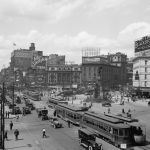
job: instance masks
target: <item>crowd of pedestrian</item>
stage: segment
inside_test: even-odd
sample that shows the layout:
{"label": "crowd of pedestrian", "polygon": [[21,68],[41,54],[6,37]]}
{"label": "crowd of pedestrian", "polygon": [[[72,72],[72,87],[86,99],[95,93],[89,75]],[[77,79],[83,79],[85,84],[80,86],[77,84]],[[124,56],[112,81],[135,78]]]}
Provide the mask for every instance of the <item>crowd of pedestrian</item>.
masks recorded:
{"label": "crowd of pedestrian", "polygon": [[[14,132],[16,142],[18,139],[19,131],[16,127],[16,130]],[[4,139],[8,140],[8,130],[5,130],[4,135]],[[9,125],[10,127],[10,131],[14,130],[13,129],[13,122],[11,121]]]}
{"label": "crowd of pedestrian", "polygon": [[11,112],[7,111],[4,113],[6,114],[6,118],[9,118],[10,113]]}

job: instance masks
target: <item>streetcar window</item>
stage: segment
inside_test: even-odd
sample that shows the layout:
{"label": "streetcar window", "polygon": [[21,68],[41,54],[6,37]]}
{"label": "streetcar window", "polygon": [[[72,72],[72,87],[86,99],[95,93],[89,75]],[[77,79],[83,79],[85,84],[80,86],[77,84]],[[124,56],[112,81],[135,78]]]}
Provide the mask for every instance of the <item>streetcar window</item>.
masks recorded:
{"label": "streetcar window", "polygon": [[125,134],[123,135],[128,136],[129,135],[129,131],[127,130],[125,130]]}
{"label": "streetcar window", "polygon": [[74,115],[74,119],[77,119],[76,115]]}
{"label": "streetcar window", "polygon": [[123,130],[119,130],[119,136],[123,136]]}
{"label": "streetcar window", "polygon": [[118,131],[119,130],[115,129],[113,130],[113,134],[118,135]]}

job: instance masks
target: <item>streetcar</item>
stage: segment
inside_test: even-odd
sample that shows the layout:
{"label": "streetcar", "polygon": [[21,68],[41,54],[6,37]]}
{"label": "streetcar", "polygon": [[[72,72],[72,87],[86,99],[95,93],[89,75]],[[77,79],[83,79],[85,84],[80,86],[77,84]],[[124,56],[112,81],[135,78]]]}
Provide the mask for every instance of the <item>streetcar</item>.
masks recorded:
{"label": "streetcar", "polygon": [[61,99],[50,98],[47,103],[49,105],[47,106],[53,109],[57,106],[56,105],[60,104],[64,104],[68,105],[68,102],[66,101],[64,101]]}
{"label": "streetcar", "polygon": [[25,90],[21,93],[23,93],[23,98],[26,99],[27,99],[27,98],[35,101],[39,101],[40,99],[40,93],[39,92],[27,91],[29,90]]}
{"label": "streetcar", "polygon": [[59,117],[66,121],[70,121],[72,124],[79,125],[80,120],[82,117],[84,113],[83,109],[81,109],[81,108],[69,105],[61,104],[59,104],[55,106],[57,117]]}
{"label": "streetcar", "polygon": [[97,137],[101,138],[110,143],[122,149],[123,149],[127,148],[136,143],[141,144],[145,142],[146,141],[146,137],[142,132],[137,130],[137,124],[134,124],[137,122],[133,122],[125,123],[124,121],[117,118],[114,118],[107,116],[103,114],[97,114],[90,112],[85,112],[80,120],[80,127],[85,128],[90,131],[91,131],[97,135]]}

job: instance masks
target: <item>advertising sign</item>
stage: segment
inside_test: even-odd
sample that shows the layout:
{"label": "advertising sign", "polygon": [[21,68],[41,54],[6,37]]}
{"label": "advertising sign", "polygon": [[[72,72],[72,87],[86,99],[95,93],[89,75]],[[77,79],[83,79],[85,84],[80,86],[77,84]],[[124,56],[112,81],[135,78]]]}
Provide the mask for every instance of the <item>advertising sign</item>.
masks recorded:
{"label": "advertising sign", "polygon": [[32,63],[32,67],[34,67],[38,64],[44,62],[45,62],[45,65],[48,57],[38,56],[35,58],[34,57],[34,61]]}
{"label": "advertising sign", "polygon": [[37,75],[36,78],[36,83],[44,83],[45,81],[45,76],[43,75]]}
{"label": "advertising sign", "polygon": [[143,51],[150,50],[150,35],[143,37],[139,39],[135,40],[135,53],[142,52]]}
{"label": "advertising sign", "polygon": [[47,61],[47,66],[52,66],[61,65],[65,65],[65,56],[58,56],[54,58],[49,58]]}
{"label": "advertising sign", "polygon": [[92,64],[99,63],[97,64],[102,63],[108,63],[108,60],[106,58],[100,57],[99,58],[93,57],[84,57],[82,58],[82,62],[83,64],[94,63]]}

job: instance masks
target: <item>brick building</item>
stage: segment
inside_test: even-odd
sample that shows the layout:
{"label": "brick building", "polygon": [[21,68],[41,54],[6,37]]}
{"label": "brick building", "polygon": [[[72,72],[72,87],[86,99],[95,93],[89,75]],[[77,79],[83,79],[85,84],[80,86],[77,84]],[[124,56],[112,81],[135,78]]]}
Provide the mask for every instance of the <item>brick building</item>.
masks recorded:
{"label": "brick building", "polygon": [[36,57],[37,55],[42,56],[43,54],[43,52],[41,51],[37,51],[36,52],[34,43],[31,43],[31,47],[30,45],[29,49],[20,49],[14,50],[11,54],[11,60],[10,64],[11,72],[14,73],[15,68],[18,68],[24,70],[29,68],[30,67],[31,67],[32,62],[35,56]]}

